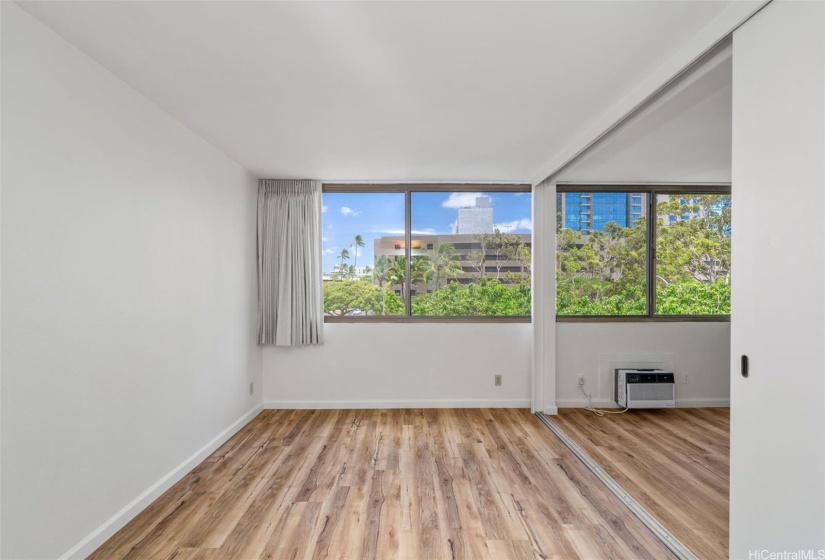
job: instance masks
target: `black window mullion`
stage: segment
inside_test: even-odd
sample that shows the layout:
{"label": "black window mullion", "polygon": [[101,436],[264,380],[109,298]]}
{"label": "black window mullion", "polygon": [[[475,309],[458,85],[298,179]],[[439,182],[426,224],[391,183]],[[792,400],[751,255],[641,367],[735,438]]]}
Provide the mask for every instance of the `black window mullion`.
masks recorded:
{"label": "black window mullion", "polygon": [[647,315],[652,318],[655,314],[656,302],[656,231],[657,215],[656,208],[657,194],[655,190],[650,190],[646,192],[648,197],[647,211],[648,215],[647,220],[647,290]]}

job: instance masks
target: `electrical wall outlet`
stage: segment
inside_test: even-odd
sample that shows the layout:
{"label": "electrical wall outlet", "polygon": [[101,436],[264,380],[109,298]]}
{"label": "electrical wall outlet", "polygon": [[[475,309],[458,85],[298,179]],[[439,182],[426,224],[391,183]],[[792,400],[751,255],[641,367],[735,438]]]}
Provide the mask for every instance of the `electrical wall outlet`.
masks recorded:
{"label": "electrical wall outlet", "polygon": [[583,376],[579,376],[577,382],[578,388],[583,388],[585,384],[585,379]]}
{"label": "electrical wall outlet", "polygon": [[249,385],[249,395],[253,395],[254,393],[254,382],[250,382]]}
{"label": "electrical wall outlet", "polygon": [[494,380],[495,387],[496,386],[501,386],[502,384],[502,376],[500,375],[495,375]]}
{"label": "electrical wall outlet", "polygon": [[691,374],[689,373],[681,373],[680,376],[682,385],[683,384],[690,384],[690,378]]}

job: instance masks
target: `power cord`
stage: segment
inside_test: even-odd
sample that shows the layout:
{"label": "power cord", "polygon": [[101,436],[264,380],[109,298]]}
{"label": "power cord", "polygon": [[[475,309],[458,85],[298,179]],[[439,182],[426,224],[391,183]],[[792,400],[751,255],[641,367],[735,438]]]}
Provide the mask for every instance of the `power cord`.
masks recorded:
{"label": "power cord", "polygon": [[627,407],[622,410],[614,410],[598,409],[594,407],[592,401],[591,396],[584,392],[582,384],[578,384],[578,387],[581,392],[586,398],[588,402],[588,406],[585,407],[585,409],[591,412],[600,417],[606,414],[620,414],[628,411]]}

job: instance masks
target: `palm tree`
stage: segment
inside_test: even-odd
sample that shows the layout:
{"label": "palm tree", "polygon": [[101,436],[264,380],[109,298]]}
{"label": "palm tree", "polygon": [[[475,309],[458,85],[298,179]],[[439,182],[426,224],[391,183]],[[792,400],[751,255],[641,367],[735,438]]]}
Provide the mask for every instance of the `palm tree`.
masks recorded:
{"label": "palm tree", "polygon": [[356,274],[356,269],[354,265],[350,265],[348,268],[348,278],[351,280],[355,278]]}
{"label": "palm tree", "polygon": [[357,266],[357,262],[358,250],[360,248],[364,248],[365,244],[361,235],[359,234],[355,236],[353,244],[350,246],[354,248],[354,261],[353,266]]}
{"label": "palm tree", "polygon": [[418,289],[418,285],[421,281],[428,285],[435,272],[435,270],[431,261],[427,255],[416,255],[412,256],[411,267],[411,284],[416,286],[417,291]]}
{"label": "palm tree", "polygon": [[389,263],[387,276],[388,285],[400,285],[401,289],[402,301],[406,301],[406,288],[405,284],[406,270],[406,262],[404,256],[397,256],[394,260]]}
{"label": "palm tree", "polygon": [[349,253],[347,249],[342,249],[342,250],[339,256],[341,260],[341,264],[339,270],[340,280],[343,280],[344,274],[346,270],[344,266],[344,260],[349,260]]}
{"label": "palm tree", "polygon": [[460,258],[456,252],[453,244],[445,243],[438,246],[430,255],[436,288],[440,287],[441,283],[450,278],[455,278],[464,273]]}
{"label": "palm tree", "polygon": [[381,290],[382,300],[382,315],[386,315],[386,292],[385,283],[388,279],[389,262],[386,255],[381,255],[375,259],[374,273],[373,276],[378,285]]}

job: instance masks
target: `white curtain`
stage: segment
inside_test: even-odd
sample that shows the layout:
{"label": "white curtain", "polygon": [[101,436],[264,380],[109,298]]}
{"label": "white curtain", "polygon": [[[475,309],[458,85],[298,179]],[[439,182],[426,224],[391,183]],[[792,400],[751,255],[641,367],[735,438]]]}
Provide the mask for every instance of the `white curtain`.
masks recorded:
{"label": "white curtain", "polygon": [[259,181],[258,208],[258,344],[289,346],[320,344],[323,338],[323,305],[321,243],[321,182],[306,180],[279,180],[263,179]]}

